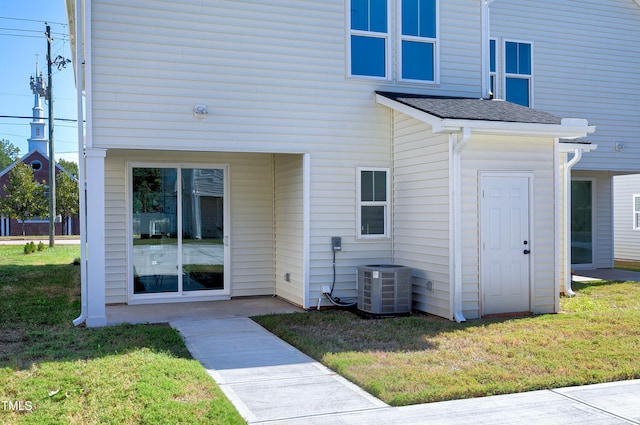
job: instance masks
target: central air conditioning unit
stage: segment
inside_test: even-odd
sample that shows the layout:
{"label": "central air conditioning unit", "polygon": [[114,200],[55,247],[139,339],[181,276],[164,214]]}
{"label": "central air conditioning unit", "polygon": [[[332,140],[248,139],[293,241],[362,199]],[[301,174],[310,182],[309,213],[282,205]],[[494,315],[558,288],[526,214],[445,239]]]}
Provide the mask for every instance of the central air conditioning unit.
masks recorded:
{"label": "central air conditioning unit", "polygon": [[401,314],[410,313],[412,309],[412,268],[395,265],[367,265],[365,266],[358,266],[357,270],[358,296],[357,307],[359,311],[378,315]]}

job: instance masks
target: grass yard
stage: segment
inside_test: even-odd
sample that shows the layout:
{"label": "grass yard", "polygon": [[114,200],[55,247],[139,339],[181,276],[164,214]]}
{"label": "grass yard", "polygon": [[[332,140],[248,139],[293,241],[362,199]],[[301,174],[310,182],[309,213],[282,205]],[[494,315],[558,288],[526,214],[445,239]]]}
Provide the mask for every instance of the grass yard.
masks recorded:
{"label": "grass yard", "polygon": [[243,420],[198,362],[192,359],[178,333],[166,325],[126,325],[99,329],[77,328],[70,323],[80,313],[79,292],[79,267],[70,265],[79,255],[79,247],[61,245],[28,255],[23,255],[23,245],[15,246],[0,246],[0,423],[25,424],[243,424]]}
{"label": "grass yard", "polygon": [[574,283],[575,297],[561,299],[562,313],[509,319],[474,320],[461,324],[430,316],[415,315],[410,317],[379,319],[364,319],[351,312],[330,310],[303,314],[262,316],[253,319],[269,330],[387,403],[396,406],[438,401],[640,378],[640,283],[605,282],[584,284]]}

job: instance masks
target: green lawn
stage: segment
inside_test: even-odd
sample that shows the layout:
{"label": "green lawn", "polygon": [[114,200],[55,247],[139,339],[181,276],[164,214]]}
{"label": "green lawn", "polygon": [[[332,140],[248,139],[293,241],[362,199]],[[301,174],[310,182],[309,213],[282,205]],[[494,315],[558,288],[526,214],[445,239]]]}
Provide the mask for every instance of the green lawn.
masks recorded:
{"label": "green lawn", "polygon": [[240,424],[245,422],[196,360],[192,359],[178,333],[166,325],[126,325],[99,329],[77,328],[70,323],[79,313],[79,267],[70,264],[79,256],[79,246],[59,246],[29,255],[23,255],[23,246],[0,246],[0,423],[39,424]]}
{"label": "green lawn", "polygon": [[302,314],[265,316],[254,318],[257,322],[390,405],[404,405],[612,381],[640,378],[640,283],[605,283],[574,284],[575,297],[561,299],[562,313],[509,319],[473,320],[460,324],[426,315],[383,319],[364,319],[351,312],[331,310]]}
{"label": "green lawn", "polygon": [[[577,297],[561,299],[562,313],[514,319],[475,320],[460,324],[426,315],[376,320],[364,319],[348,311],[339,310],[256,317],[256,321],[389,404],[401,405],[627,379],[640,378],[640,283],[606,283],[574,284]],[[98,329],[74,328],[70,321],[79,314],[79,267],[70,264],[79,256],[79,246],[61,246],[24,256],[22,246],[0,246],[0,423],[69,424],[119,423],[230,424],[245,423],[201,366],[189,355],[178,333],[166,325],[127,325]]]}

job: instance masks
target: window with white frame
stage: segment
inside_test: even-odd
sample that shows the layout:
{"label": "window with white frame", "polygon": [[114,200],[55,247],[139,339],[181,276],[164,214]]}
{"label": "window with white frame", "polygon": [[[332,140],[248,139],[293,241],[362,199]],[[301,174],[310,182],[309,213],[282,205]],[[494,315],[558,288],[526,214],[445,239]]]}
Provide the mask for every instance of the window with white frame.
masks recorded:
{"label": "window with white frame", "polygon": [[364,238],[389,237],[389,221],[390,175],[388,169],[380,168],[359,168],[357,181],[358,191],[358,238]]}
{"label": "window with white frame", "polygon": [[[393,75],[397,75],[398,80],[407,82],[434,83],[437,79],[438,0],[349,0],[348,18],[349,24],[348,44],[349,52],[349,76],[385,79],[390,80],[391,63],[395,66]],[[391,15],[392,7],[396,7],[398,15],[397,24]],[[397,54],[397,58],[389,58],[392,51]],[[392,41],[397,48],[391,48]]]}
{"label": "window with white frame", "polygon": [[640,195],[633,195],[633,229],[636,230],[640,230]]}
{"label": "window with white frame", "polygon": [[532,106],[532,96],[531,92],[532,84],[532,44],[527,42],[505,41],[504,46],[505,100],[529,107]]}
{"label": "window with white frame", "polygon": [[489,89],[493,96],[497,98],[497,76],[496,53],[496,40],[491,38],[489,43],[490,49],[489,56],[490,80],[490,84]]}
{"label": "window with white frame", "polygon": [[401,80],[427,81],[431,82],[435,81],[435,70],[437,30],[437,9],[436,0],[400,0],[400,21],[401,29],[400,34]]}
{"label": "window with white frame", "polygon": [[387,78],[387,55],[389,34],[388,29],[388,9],[387,0],[350,0],[350,34],[349,38],[350,54],[350,75],[381,78]]}

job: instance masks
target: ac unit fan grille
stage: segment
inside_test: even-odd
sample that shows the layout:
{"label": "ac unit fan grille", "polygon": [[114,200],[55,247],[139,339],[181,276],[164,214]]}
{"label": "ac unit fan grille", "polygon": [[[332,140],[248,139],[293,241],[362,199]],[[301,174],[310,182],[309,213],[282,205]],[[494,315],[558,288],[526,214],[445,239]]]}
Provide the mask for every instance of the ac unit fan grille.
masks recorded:
{"label": "ac unit fan grille", "polygon": [[358,271],[358,309],[365,312],[373,314],[397,314],[410,312],[412,308],[411,269],[407,267],[397,266],[359,266]]}

